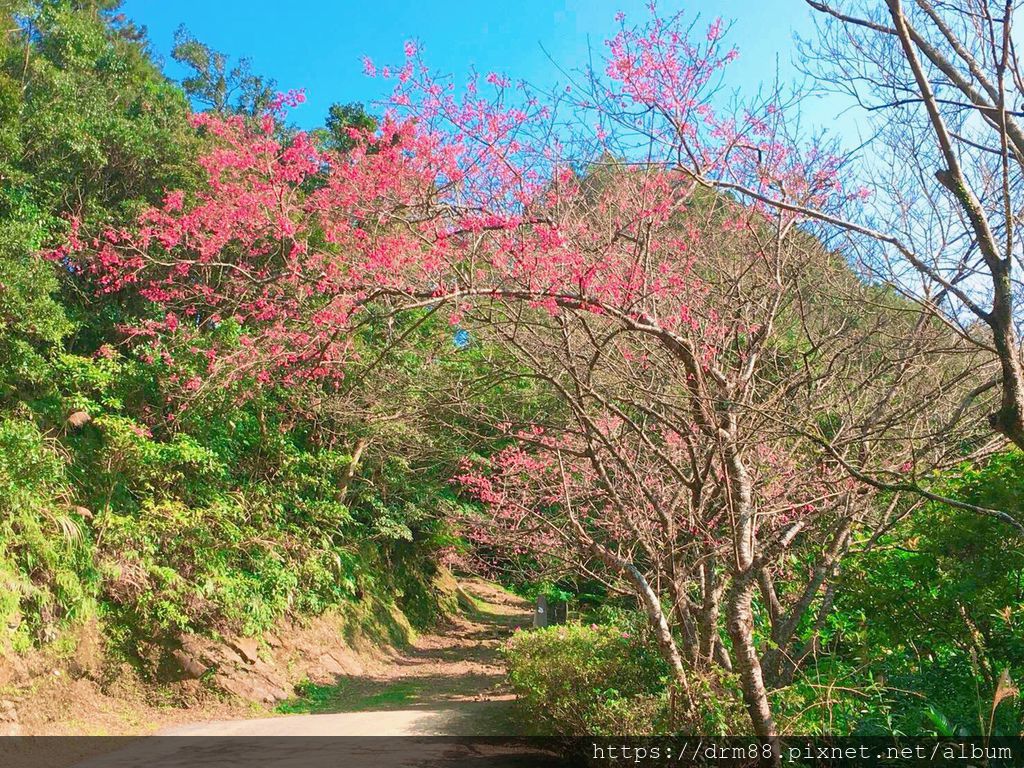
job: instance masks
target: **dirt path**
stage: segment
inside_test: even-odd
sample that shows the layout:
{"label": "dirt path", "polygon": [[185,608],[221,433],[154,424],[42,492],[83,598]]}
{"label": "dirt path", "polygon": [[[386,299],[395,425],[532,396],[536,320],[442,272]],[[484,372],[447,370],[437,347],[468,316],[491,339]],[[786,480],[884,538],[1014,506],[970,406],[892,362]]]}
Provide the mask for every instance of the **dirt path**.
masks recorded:
{"label": "dirt path", "polygon": [[529,604],[485,582],[476,580],[462,583],[475,607],[430,634],[422,635],[414,645],[370,676],[341,679],[337,685],[313,687],[306,696],[282,707],[294,714],[279,717],[199,723],[174,728],[157,735],[194,736],[322,736],[331,735],[358,736],[438,735],[453,736],[506,735],[515,730],[509,719],[512,696],[503,686],[504,673],[498,646],[519,626],[525,626],[531,619]]}

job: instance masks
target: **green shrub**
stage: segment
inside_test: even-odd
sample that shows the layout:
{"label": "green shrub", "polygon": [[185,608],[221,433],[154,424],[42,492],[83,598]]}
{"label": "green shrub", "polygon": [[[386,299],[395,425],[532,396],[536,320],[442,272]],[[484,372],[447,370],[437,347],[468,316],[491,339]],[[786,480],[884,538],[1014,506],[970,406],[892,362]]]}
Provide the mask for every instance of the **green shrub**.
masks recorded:
{"label": "green shrub", "polygon": [[0,419],[0,650],[5,644],[24,649],[29,643],[53,639],[62,623],[91,613],[95,577],[89,553],[89,540],[82,518],[69,503],[63,460],[34,424],[20,419]]}
{"label": "green shrub", "polygon": [[572,624],[531,631],[518,631],[505,647],[509,678],[517,697],[517,703],[537,734],[564,736],[663,735],[673,733],[698,733],[716,736],[744,732],[750,727],[735,678],[711,671],[689,670],[689,684],[698,709],[690,719],[684,716],[681,697],[674,702],[670,692],[670,671],[648,631],[641,614],[634,611],[612,610],[604,612],[611,624]]}
{"label": "green shrub", "polygon": [[667,666],[643,639],[616,627],[570,624],[533,631],[518,631],[506,646],[509,679],[528,718],[540,734],[571,735],[608,735],[641,734],[664,730],[668,712],[666,690]]}
{"label": "green shrub", "polygon": [[[856,553],[844,564],[835,609],[826,627],[844,658],[857,660],[886,687],[893,713],[866,712],[859,730],[900,731],[916,735],[980,736],[987,732],[996,685],[1004,669],[1017,684],[1024,676],[1024,538],[998,520],[930,503],[908,515],[873,547]],[[940,479],[936,487],[943,494],[981,507],[1004,510],[1019,519],[1024,511],[1024,453],[1014,450],[992,456],[983,465],[965,466]],[[1018,734],[1024,721],[1024,702],[1012,696],[997,709],[991,727],[996,735]]]}

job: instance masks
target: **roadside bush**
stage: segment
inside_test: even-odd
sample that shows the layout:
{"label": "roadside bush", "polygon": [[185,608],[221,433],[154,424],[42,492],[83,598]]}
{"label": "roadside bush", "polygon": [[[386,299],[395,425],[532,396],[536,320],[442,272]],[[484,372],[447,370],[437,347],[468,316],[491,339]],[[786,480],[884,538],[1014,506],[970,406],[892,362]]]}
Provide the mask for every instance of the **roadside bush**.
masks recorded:
{"label": "roadside bush", "polygon": [[516,633],[505,647],[509,679],[528,722],[538,735],[577,736],[661,735],[682,732],[715,735],[743,732],[748,723],[736,681],[728,676],[690,672],[690,686],[699,707],[693,720],[684,719],[680,701],[674,706],[669,691],[670,672],[637,612],[607,609],[608,624],[572,624]]}
{"label": "roadside bush", "polygon": [[542,735],[618,735],[641,734],[664,730],[668,713],[668,701],[665,692],[668,669],[658,654],[634,634],[612,626],[569,625],[516,633],[506,646],[509,678],[530,724]]}

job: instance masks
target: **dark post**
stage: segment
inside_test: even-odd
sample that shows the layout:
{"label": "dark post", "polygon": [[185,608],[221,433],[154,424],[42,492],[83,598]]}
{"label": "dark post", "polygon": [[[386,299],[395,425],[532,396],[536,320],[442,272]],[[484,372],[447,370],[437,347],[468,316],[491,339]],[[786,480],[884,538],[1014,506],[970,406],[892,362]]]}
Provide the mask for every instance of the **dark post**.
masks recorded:
{"label": "dark post", "polygon": [[534,628],[543,628],[548,626],[549,622],[548,605],[546,596],[542,594],[537,598],[533,620],[533,624]]}
{"label": "dark post", "polygon": [[551,615],[551,624],[562,625],[567,623],[568,606],[568,602],[560,601],[553,604],[550,609]]}

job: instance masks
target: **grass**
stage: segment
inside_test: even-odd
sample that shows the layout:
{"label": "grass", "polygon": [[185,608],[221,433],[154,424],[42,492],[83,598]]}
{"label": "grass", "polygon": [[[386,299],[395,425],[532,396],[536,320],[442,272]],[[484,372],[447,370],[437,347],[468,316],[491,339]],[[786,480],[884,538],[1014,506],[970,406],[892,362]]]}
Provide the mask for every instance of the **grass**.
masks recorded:
{"label": "grass", "polygon": [[392,603],[370,595],[361,601],[344,606],[343,612],[345,623],[343,632],[347,644],[352,648],[390,646],[399,648],[406,647],[416,638],[416,632],[402,612]]}
{"label": "grass", "polygon": [[417,682],[402,681],[389,684],[372,691],[367,691],[351,680],[344,680],[334,685],[323,685],[305,681],[296,686],[297,696],[281,703],[275,708],[276,712],[283,714],[310,714],[314,713],[367,711],[400,707],[414,703],[422,692],[422,686]]}

